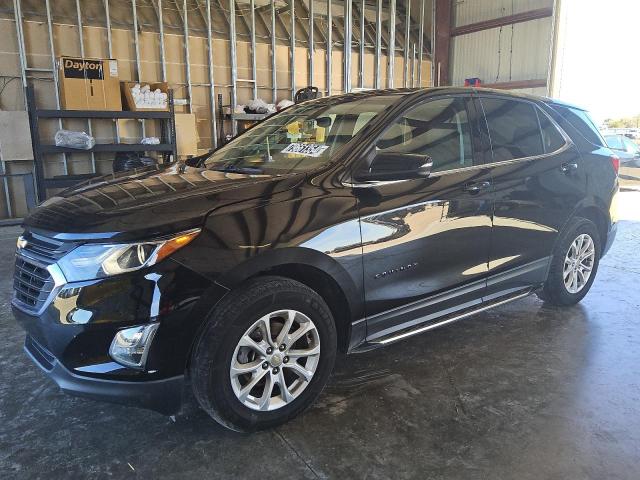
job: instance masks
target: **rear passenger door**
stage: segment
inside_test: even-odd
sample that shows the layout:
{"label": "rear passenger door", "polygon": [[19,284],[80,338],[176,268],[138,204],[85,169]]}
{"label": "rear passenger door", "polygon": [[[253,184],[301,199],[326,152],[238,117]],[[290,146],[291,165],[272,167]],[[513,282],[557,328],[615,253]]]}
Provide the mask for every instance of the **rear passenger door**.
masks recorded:
{"label": "rear passenger door", "polygon": [[429,177],[390,181],[372,181],[353,185],[360,214],[368,340],[374,341],[435,318],[444,312],[448,313],[480,303],[485,289],[492,212],[490,175],[483,167],[475,145],[479,127],[478,116],[470,96],[446,96],[427,100],[409,108],[381,134],[370,152],[355,171],[376,172],[376,155],[412,154],[429,156],[433,164]]}
{"label": "rear passenger door", "polygon": [[550,117],[533,102],[499,96],[481,95],[478,101],[486,119],[486,128],[491,148],[491,169],[493,181],[494,209],[486,300],[513,293],[545,280],[555,240],[577,205],[586,196],[586,174],[576,148]]}

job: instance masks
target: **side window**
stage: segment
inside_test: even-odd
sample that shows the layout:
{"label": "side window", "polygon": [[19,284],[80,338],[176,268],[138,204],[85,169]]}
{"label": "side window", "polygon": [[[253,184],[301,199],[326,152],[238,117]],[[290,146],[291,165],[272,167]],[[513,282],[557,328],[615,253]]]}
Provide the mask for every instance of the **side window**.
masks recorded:
{"label": "side window", "polygon": [[544,113],[536,109],[540,125],[544,150],[545,153],[550,153],[555,151],[564,146],[566,142],[564,138],[553,123]]}
{"label": "side window", "polygon": [[386,130],[376,144],[378,151],[386,153],[410,153],[430,156],[433,162],[432,172],[437,172],[473,166],[473,160],[470,128],[464,100],[460,98],[446,98],[427,102],[405,113],[399,120]]}
{"label": "side window", "polygon": [[552,108],[556,111],[568,122],[588,141],[592,144],[598,146],[605,146],[605,144],[600,133],[589,116],[585,111],[569,107],[557,105],[553,105]]}
{"label": "side window", "polygon": [[486,116],[493,153],[493,161],[498,162],[544,154],[543,141],[535,107],[530,103],[513,100],[497,98],[480,98]]}

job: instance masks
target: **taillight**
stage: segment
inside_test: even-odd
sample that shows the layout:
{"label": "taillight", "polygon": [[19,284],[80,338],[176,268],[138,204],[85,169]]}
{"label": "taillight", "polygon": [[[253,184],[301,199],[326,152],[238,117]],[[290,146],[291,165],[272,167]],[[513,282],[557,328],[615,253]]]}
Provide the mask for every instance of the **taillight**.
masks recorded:
{"label": "taillight", "polygon": [[620,158],[616,155],[612,154],[610,158],[616,175],[618,175],[620,164]]}

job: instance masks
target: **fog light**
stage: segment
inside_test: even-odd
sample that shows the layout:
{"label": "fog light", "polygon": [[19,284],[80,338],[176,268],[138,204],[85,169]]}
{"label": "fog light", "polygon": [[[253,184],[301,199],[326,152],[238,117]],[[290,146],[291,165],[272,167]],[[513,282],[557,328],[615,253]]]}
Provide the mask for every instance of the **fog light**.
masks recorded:
{"label": "fog light", "polygon": [[151,324],[128,328],[118,331],[111,344],[109,351],[110,356],[117,362],[125,366],[138,369],[144,369],[150,347],[155,334],[159,326],[158,322]]}

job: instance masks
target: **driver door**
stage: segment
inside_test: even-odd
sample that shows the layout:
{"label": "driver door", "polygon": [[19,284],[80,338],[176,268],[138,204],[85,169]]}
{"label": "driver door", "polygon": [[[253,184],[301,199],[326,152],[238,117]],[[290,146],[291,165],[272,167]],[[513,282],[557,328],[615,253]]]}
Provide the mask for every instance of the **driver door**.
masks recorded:
{"label": "driver door", "polygon": [[425,101],[410,108],[379,137],[373,150],[359,168],[373,178],[378,170],[393,170],[389,163],[395,154],[398,158],[398,171],[410,163],[405,160],[422,154],[427,164],[432,162],[431,173],[408,179],[399,171],[400,180],[368,181],[354,184],[354,191],[358,199],[363,251],[364,284],[367,321],[367,340],[374,342],[392,336],[396,332],[431,320],[441,315],[481,303],[486,284],[492,211],[491,174],[481,165],[484,154],[477,126],[477,114],[469,96],[447,96]]}

